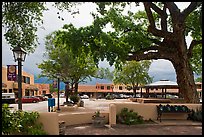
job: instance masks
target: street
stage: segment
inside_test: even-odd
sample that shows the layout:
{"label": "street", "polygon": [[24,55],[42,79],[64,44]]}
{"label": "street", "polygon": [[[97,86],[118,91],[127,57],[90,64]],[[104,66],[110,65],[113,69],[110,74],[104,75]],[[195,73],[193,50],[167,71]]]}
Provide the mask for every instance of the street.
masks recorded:
{"label": "street", "polygon": [[[126,102],[129,100],[125,99],[116,99],[112,100],[100,99],[82,99],[84,102],[84,107],[86,108],[93,109],[108,110],[108,105],[113,102]],[[29,112],[33,111],[44,112],[48,112],[48,101],[41,101],[43,102],[33,103],[23,103],[22,106],[23,111],[27,111]],[[14,108],[12,110],[18,109],[18,104],[10,104],[9,106]],[[60,98],[60,104],[61,106],[66,99],[64,98]],[[57,108],[58,99],[59,98],[55,98],[55,105]]]}

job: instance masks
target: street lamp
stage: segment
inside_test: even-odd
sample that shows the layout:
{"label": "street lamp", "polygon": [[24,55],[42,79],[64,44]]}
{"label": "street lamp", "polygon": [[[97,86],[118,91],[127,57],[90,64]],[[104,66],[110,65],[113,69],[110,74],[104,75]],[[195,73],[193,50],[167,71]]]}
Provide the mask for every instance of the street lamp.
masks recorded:
{"label": "street lamp", "polygon": [[23,49],[19,46],[15,47],[14,47],[13,51],[12,49],[13,53],[15,62],[18,61],[18,110],[22,110],[22,67],[21,62],[25,61],[26,53],[24,49]]}
{"label": "street lamp", "polygon": [[58,83],[58,105],[57,110],[60,111],[59,103],[59,99],[60,93],[59,95],[60,89],[60,75],[61,74],[57,73]]}

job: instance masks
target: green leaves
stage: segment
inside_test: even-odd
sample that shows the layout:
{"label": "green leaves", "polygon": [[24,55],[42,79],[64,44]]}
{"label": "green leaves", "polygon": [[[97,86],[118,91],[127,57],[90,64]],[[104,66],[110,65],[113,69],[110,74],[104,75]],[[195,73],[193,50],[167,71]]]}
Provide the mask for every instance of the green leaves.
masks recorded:
{"label": "green leaves", "polygon": [[27,53],[33,53],[38,44],[38,39],[36,34],[35,34],[37,31],[37,27],[42,24],[42,11],[46,10],[46,9],[43,2],[3,2],[2,9],[2,24],[5,30],[5,34],[4,35],[8,44],[12,47],[20,46],[25,49]]}
{"label": "green leaves", "polygon": [[91,76],[93,76],[97,68],[93,60],[93,57],[87,49],[88,48],[85,42],[87,38],[87,32],[87,28],[78,28],[80,29],[75,28],[72,24],[66,24],[68,25],[64,25],[63,30],[56,31],[52,33],[46,37],[46,50],[45,55],[46,55],[48,59],[47,61],[43,61],[43,63],[39,64],[38,68],[42,69],[42,74],[45,76],[49,77],[50,79],[57,78],[56,74],[60,72],[61,78],[59,78],[63,81],[68,81],[66,80],[77,82],[77,83],[83,81]]}
{"label": "green leaves", "polygon": [[16,135],[14,134],[23,135],[44,135],[48,134],[44,131],[41,123],[36,123],[36,122],[39,117],[39,113],[37,112],[31,112],[17,111],[11,112],[9,108],[8,109],[8,104],[3,104],[2,109],[2,133],[8,135]]}
{"label": "green leaves", "polygon": [[138,62],[134,61],[131,61],[124,63],[122,67],[122,70],[116,69],[114,73],[114,80],[113,78],[114,83],[124,84],[127,85],[131,85],[132,87],[137,86],[139,85],[137,84],[143,85],[141,84],[146,84],[152,81],[152,78],[148,75],[148,71],[151,63],[150,61],[142,61]]}

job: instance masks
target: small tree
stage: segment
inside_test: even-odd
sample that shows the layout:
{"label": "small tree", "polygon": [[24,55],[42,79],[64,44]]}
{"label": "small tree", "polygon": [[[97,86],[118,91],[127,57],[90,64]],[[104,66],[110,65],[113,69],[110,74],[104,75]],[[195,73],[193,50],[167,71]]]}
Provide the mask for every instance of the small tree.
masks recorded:
{"label": "small tree", "polygon": [[113,78],[114,83],[121,83],[127,85],[127,86],[130,85],[132,86],[134,94],[134,97],[136,97],[136,90],[139,85],[146,84],[152,81],[152,78],[148,75],[148,71],[151,63],[150,61],[139,61],[141,62],[134,61],[131,61],[127,62],[123,65],[121,70],[119,69],[115,69],[114,76],[114,80]]}

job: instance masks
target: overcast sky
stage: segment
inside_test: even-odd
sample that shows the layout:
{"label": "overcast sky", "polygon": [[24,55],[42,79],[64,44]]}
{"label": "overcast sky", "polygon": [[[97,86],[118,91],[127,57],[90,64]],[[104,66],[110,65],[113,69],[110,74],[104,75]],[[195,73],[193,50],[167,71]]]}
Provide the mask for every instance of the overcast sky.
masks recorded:
{"label": "overcast sky", "polygon": [[[64,24],[67,24],[72,23],[75,27],[79,27],[91,25],[93,19],[89,12],[96,11],[96,6],[92,3],[87,2],[86,4],[81,4],[83,5],[79,6],[79,10],[80,14],[76,15],[75,15],[74,19],[73,17],[70,13],[64,12],[63,13],[57,9],[51,6],[51,3],[48,3],[48,7],[50,10],[44,12],[44,16],[43,17],[44,23],[43,25],[44,29],[40,28],[37,33],[37,34],[39,38],[40,45],[36,48],[35,52],[31,54],[26,56],[26,60],[23,64],[23,70],[29,73],[34,74],[38,74],[42,71],[36,66],[37,62],[38,64],[42,62],[45,58],[43,58],[43,53],[45,52],[44,39],[46,35],[50,33],[63,27]],[[154,77],[154,81],[156,81],[162,79],[168,79],[174,81],[176,81],[176,76],[175,71],[171,62],[164,60],[155,60],[151,65],[149,72],[150,76]],[[9,46],[6,42],[2,33],[2,64],[3,66],[15,64],[16,66],[18,62],[14,62],[13,54]],[[188,6],[189,2],[180,2],[175,4],[182,10]],[[108,63],[106,62],[101,62],[99,66],[102,67],[109,67]],[[64,19],[64,21],[58,19],[59,14],[58,16],[57,12],[60,12],[60,14]],[[188,36],[187,41],[188,46],[191,40]],[[144,9],[142,3],[139,9]],[[113,67],[110,69],[113,70]],[[132,9],[135,10],[137,9]]]}

